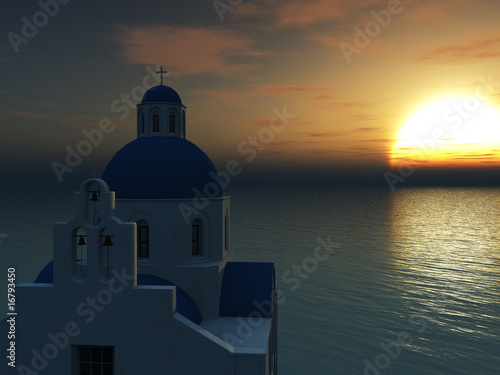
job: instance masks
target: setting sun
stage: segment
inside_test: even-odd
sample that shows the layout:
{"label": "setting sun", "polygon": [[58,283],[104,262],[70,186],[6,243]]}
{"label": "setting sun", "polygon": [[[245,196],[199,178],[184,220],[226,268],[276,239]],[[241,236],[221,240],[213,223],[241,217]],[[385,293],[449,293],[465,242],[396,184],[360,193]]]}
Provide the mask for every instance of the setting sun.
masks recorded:
{"label": "setting sun", "polygon": [[427,166],[491,166],[500,164],[500,113],[493,108],[488,106],[473,96],[453,98],[432,103],[416,113],[406,121],[395,142],[391,158],[391,165],[404,164]]}

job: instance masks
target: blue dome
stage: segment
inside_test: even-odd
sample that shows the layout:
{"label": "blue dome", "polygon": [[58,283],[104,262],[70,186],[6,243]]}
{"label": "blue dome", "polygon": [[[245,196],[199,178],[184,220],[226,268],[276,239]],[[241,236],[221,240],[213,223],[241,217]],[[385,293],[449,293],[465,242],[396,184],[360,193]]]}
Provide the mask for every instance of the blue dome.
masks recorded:
{"label": "blue dome", "polygon": [[151,88],[145,93],[142,99],[142,103],[147,103],[166,102],[173,103],[182,104],[181,98],[175,90],[170,87],[163,85],[159,85]]}
{"label": "blue dome", "polygon": [[222,197],[222,187],[215,168],[208,156],[194,144],[182,138],[170,137],[148,137],[137,139],[124,146],[112,159],[107,166],[102,177],[116,194],[117,199],[191,199],[195,197],[194,189],[198,189],[205,198]]}

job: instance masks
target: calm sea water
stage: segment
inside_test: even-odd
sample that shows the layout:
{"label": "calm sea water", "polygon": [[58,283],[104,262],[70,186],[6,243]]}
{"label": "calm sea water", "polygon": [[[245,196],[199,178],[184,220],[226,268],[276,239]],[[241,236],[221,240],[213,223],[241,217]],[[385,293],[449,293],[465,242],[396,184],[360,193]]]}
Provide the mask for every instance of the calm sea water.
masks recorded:
{"label": "calm sea water", "polygon": [[[405,188],[392,193],[387,189],[359,188],[316,189],[310,188],[270,189],[241,189],[232,191],[232,244],[238,261],[274,261],[277,266],[277,275],[284,302],[279,306],[279,372],[283,375],[313,374],[482,375],[500,375],[500,188]],[[0,271],[15,265],[19,282],[31,282],[52,256],[52,223],[69,219],[72,215],[72,194],[68,192],[61,196],[51,193],[40,196],[29,195],[22,199],[11,192],[9,201],[4,201],[0,221],[1,256]],[[326,259],[314,262],[314,254],[319,242],[328,240],[340,246]]]}

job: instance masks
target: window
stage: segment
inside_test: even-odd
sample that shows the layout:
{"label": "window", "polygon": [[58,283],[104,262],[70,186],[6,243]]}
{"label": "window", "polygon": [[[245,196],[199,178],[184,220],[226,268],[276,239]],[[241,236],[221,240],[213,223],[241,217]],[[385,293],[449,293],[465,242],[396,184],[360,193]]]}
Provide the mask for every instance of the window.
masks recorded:
{"label": "window", "polygon": [[145,116],[143,112],[141,112],[140,120],[141,122],[141,133],[144,133],[145,131]]}
{"label": "window", "polygon": [[74,260],[74,264],[73,275],[82,280],[86,278],[87,274],[87,233],[83,228],[78,228],[75,233],[74,252],[73,258]]}
{"label": "window", "polygon": [[156,111],[153,115],[153,132],[159,132],[159,113],[157,112]]}
{"label": "window", "polygon": [[137,254],[138,258],[149,258],[149,227],[146,222],[141,220],[137,222]]}
{"label": "window", "polygon": [[186,122],[186,116],[185,111],[183,111],[182,118],[182,134],[185,138],[186,132],[185,126]]}
{"label": "window", "polygon": [[78,346],[78,375],[113,375],[114,347],[87,346]]}
{"label": "window", "polygon": [[202,246],[201,242],[202,234],[202,223],[200,219],[197,219],[193,222],[192,227],[192,256],[197,256],[201,255]]}
{"label": "window", "polygon": [[101,233],[101,244],[99,254],[99,276],[108,279],[110,278],[110,273],[113,267],[113,258],[114,236],[112,230],[106,227]]}
{"label": "window", "polygon": [[228,218],[228,214],[226,209],[226,213],[224,221],[224,248],[225,252],[229,251],[229,237]]}
{"label": "window", "polygon": [[175,131],[175,114],[170,114],[169,119],[169,132],[174,133]]}

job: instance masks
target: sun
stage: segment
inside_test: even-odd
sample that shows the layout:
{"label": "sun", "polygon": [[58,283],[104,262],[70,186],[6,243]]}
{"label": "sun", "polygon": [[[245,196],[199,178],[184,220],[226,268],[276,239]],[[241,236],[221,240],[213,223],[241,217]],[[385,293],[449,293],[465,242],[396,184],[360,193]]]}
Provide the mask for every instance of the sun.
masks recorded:
{"label": "sun", "polygon": [[391,165],[395,166],[405,164],[415,166],[441,167],[486,166],[500,166],[500,112],[480,101],[476,97],[470,96],[468,97],[453,98],[437,101],[423,108],[406,121],[395,142],[391,156]]}

